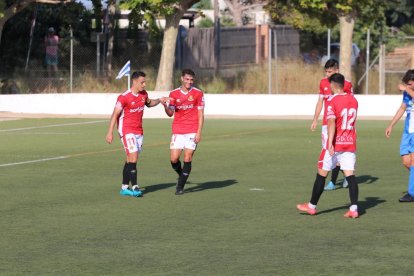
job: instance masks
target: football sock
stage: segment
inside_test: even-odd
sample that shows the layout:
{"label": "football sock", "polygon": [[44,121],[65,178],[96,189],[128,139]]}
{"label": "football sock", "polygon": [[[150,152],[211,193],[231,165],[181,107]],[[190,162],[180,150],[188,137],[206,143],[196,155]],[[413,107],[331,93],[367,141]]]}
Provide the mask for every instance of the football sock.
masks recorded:
{"label": "football sock", "polygon": [[340,166],[337,166],[332,170],[331,175],[331,183],[332,181],[335,186],[337,180],[340,169]]}
{"label": "football sock", "polygon": [[128,164],[129,163],[125,162],[123,170],[123,177],[122,184],[124,185],[128,185],[130,180],[130,178],[128,168]]}
{"label": "football sock", "polygon": [[350,207],[350,211],[357,211],[358,207],[357,209],[357,205],[351,205]]}
{"label": "football sock", "polygon": [[358,195],[359,191],[358,186],[355,175],[351,175],[351,176],[346,177],[346,179],[349,185],[349,195],[351,203],[351,205],[357,205],[358,199]]}
{"label": "football sock", "polygon": [[408,189],[408,193],[412,196],[414,197],[414,166],[411,166],[410,169],[409,180]]}
{"label": "football sock", "polygon": [[132,186],[136,186],[137,184],[137,168],[136,163],[128,163],[128,169],[130,177],[131,184]]}
{"label": "football sock", "polygon": [[310,203],[316,206],[322,193],[323,193],[325,184],[326,177],[322,176],[319,174],[317,174],[316,177],[313,188]]}
{"label": "football sock", "polygon": [[183,189],[186,183],[188,178],[191,171],[192,165],[191,167],[191,162],[184,162],[183,169],[182,168],[182,173],[179,178],[178,182],[178,186],[182,189]]}
{"label": "football sock", "polygon": [[179,161],[175,163],[171,162],[171,165],[174,170],[179,176],[182,174],[182,169],[180,160],[177,160]]}
{"label": "football sock", "polygon": [[122,185],[121,189],[124,190],[129,188],[129,185],[127,184],[122,184]]}

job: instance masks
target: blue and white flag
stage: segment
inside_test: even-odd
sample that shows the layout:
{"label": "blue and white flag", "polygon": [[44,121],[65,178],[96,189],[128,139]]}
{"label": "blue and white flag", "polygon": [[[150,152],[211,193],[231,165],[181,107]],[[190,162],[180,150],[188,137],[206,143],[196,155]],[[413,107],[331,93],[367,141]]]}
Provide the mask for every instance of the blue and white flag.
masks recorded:
{"label": "blue and white flag", "polygon": [[130,61],[128,61],[119,72],[116,78],[116,79],[120,79],[124,76],[129,76],[130,74]]}

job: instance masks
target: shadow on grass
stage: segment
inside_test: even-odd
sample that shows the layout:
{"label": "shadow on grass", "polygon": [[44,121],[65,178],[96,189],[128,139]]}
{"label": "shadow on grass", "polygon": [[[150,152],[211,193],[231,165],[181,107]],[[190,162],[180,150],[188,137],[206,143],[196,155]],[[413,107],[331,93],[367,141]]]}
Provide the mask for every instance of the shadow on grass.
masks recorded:
{"label": "shadow on grass", "polygon": [[167,189],[171,187],[175,187],[176,185],[176,183],[161,183],[163,184],[158,184],[149,186],[145,186],[144,192],[144,196],[149,193],[155,192],[161,190]]}
{"label": "shadow on grass", "polygon": [[[368,175],[359,175],[361,176],[356,176],[356,180],[358,184],[358,185],[363,184],[372,184],[378,180],[379,180],[379,178],[374,176]],[[342,189],[343,189],[342,184],[342,182],[343,180],[339,181],[337,181],[335,186],[336,186],[335,190]],[[337,184],[340,183],[340,185]]]}
{"label": "shadow on grass", "polygon": [[356,176],[356,180],[358,184],[372,184],[378,180],[379,178],[374,176],[368,175],[359,175],[361,176]]}
{"label": "shadow on grass", "polygon": [[[367,210],[385,202],[387,201],[382,199],[378,197],[366,197],[364,201],[358,201],[358,211],[360,216],[365,214]],[[349,207],[349,205],[345,205],[341,206],[330,209],[324,210],[317,213],[320,214],[328,213],[340,210],[347,210]]]}
{"label": "shadow on grass", "polygon": [[[211,181],[197,184],[189,182],[186,185],[184,191],[187,192],[198,192],[204,190],[219,188],[227,187],[228,186],[238,183],[237,180],[231,179],[227,180],[219,181]],[[174,187],[175,189],[176,183],[161,183],[163,184],[159,184],[148,186],[146,186],[144,191],[144,195],[150,193]]]}
{"label": "shadow on grass", "polygon": [[198,184],[189,185],[187,184],[185,189],[183,190],[186,192],[197,192],[210,189],[223,188],[238,183],[238,181],[234,179],[227,179],[229,180],[215,181],[211,181]]}

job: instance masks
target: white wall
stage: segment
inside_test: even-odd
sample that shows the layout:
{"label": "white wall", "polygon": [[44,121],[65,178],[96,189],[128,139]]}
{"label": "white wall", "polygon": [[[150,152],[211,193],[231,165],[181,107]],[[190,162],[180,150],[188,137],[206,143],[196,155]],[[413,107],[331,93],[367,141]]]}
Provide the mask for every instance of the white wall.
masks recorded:
{"label": "white wall", "polygon": [[[206,94],[205,97],[206,104],[205,115],[255,116],[313,116],[318,95],[261,95],[245,94],[241,95],[233,94]],[[28,113],[76,115],[111,115],[118,94],[104,93],[75,93],[73,94],[34,94],[12,95],[0,95],[0,112]],[[358,115],[363,116],[374,117],[393,116],[400,105],[403,97],[399,95],[356,95],[359,105],[359,110]],[[166,117],[161,105],[153,108],[145,110],[145,117],[156,118],[161,118]],[[163,96],[168,96],[168,92],[149,92],[150,98],[157,98]]]}

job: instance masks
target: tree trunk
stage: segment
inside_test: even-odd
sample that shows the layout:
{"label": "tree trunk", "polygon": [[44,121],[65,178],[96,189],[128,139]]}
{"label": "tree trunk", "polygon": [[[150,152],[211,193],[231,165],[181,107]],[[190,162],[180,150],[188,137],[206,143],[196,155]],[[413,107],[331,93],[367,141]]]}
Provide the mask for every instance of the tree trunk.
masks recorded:
{"label": "tree trunk", "polygon": [[172,81],[175,58],[176,41],[178,32],[178,28],[180,20],[184,14],[184,10],[179,10],[172,15],[166,17],[166,24],[163,41],[162,48],[160,63],[157,78],[155,90],[158,91],[170,91],[173,87],[173,79]]}
{"label": "tree trunk", "polygon": [[229,11],[233,17],[233,20],[236,25],[236,26],[240,27],[243,26],[242,11],[242,5],[237,1],[239,0],[225,0],[225,2],[229,10]]}
{"label": "tree trunk", "polygon": [[5,18],[1,18],[0,21],[0,46],[1,44],[2,34],[3,30],[6,20],[2,20]]}
{"label": "tree trunk", "polygon": [[352,79],[351,60],[352,50],[353,32],[355,20],[354,16],[350,14],[344,15],[339,16],[340,28],[340,73],[344,75],[346,79],[350,80]]}
{"label": "tree trunk", "polygon": [[114,0],[111,0],[108,4],[109,19],[108,32],[108,43],[106,57],[106,71],[107,69],[106,75],[108,78],[112,78],[112,63],[113,51],[114,37],[115,13],[116,9]]}

